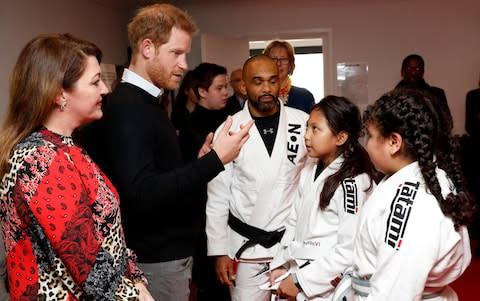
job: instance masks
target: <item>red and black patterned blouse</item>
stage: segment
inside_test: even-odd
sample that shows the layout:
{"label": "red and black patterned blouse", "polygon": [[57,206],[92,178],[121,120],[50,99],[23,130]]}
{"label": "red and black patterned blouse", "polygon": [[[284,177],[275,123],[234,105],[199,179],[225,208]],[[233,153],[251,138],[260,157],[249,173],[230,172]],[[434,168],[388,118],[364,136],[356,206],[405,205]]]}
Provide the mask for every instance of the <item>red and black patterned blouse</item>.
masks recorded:
{"label": "red and black patterned blouse", "polygon": [[82,149],[74,144],[72,138],[58,135],[42,127],[14,147],[10,162],[10,169],[0,184],[0,217],[6,251],[7,270],[10,290],[12,300],[137,300],[138,292],[132,280],[142,276],[142,272],[136,267],[134,255],[126,246],[121,222],[118,195],[111,183]]}

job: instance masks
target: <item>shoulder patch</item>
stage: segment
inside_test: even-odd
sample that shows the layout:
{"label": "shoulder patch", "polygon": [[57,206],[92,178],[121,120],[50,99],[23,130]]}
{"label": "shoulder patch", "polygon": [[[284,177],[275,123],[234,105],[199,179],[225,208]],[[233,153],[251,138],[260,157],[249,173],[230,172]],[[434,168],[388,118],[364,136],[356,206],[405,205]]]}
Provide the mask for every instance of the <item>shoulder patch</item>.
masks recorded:
{"label": "shoulder patch", "polygon": [[302,140],[302,125],[300,124],[288,123],[287,129],[288,133],[287,148],[287,157],[290,162],[295,165],[296,165],[297,161],[297,157],[300,149],[300,145]]}
{"label": "shoulder patch", "polygon": [[407,224],[420,183],[406,182],[399,185],[394,198],[392,201],[390,208],[390,213],[387,220],[385,238],[385,243],[386,243],[396,250],[400,249]]}
{"label": "shoulder patch", "polygon": [[357,188],[356,183],[354,178],[348,178],[342,181],[342,187],[344,194],[344,211],[347,213],[352,214],[354,215],[358,213],[358,203]]}

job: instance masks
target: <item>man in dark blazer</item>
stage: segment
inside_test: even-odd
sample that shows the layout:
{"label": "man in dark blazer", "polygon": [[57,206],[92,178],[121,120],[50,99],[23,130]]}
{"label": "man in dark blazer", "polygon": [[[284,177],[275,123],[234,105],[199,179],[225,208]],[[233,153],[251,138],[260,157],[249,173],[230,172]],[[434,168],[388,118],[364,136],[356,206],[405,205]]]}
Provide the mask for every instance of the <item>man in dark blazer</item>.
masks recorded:
{"label": "man in dark blazer", "polygon": [[434,106],[439,108],[439,111],[447,121],[451,130],[453,127],[453,121],[444,90],[440,88],[429,85],[423,78],[424,74],[425,64],[423,58],[417,54],[410,54],[402,60],[401,72],[402,80],[397,84],[396,88],[409,88],[418,90],[431,95]]}
{"label": "man in dark blazer", "polygon": [[242,78],[242,68],[237,68],[231,72],[230,81],[229,81],[234,93],[228,99],[227,104],[225,108],[228,114],[232,115],[242,109],[247,98],[244,84]]}

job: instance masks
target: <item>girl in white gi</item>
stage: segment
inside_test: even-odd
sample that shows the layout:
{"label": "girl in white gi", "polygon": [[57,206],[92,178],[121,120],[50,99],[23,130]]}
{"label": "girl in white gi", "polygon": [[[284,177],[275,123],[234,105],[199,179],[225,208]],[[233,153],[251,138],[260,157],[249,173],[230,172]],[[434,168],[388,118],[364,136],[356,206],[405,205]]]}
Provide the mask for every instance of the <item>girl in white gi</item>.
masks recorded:
{"label": "girl in white gi", "polygon": [[299,196],[292,211],[282,242],[282,247],[270,265],[273,270],[270,275],[272,285],[278,277],[288,271],[290,275],[279,283],[277,291],[280,296],[291,298],[296,296],[297,300],[328,300],[345,268],[352,264],[353,243],[356,232],[356,226],[360,208],[375,186],[374,178],[378,175],[365,150],[358,141],[362,128],[361,116],[358,107],[343,97],[327,96],[313,107],[308,120],[305,141],[309,156],[317,159],[312,161],[302,170],[299,187]]}
{"label": "girl in white gi", "polygon": [[364,120],[367,131],[367,150],[376,167],[387,175],[379,184],[365,205],[360,216],[358,234],[355,242],[352,284],[355,294],[354,300],[378,300],[403,301],[428,299],[433,300],[458,300],[456,294],[448,285],[462,274],[471,260],[469,239],[466,227],[474,212],[474,202],[466,191],[459,165],[453,153],[453,140],[449,131],[445,129],[445,118],[440,118],[427,97],[412,90],[395,90],[383,96],[366,110]]}

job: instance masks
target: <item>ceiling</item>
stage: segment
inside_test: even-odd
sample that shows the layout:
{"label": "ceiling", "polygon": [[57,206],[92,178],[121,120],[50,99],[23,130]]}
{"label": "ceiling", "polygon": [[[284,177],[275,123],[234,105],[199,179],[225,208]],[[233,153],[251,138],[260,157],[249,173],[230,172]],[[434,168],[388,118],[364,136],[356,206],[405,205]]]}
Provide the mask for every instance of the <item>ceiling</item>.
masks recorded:
{"label": "ceiling", "polygon": [[[158,2],[169,3],[173,4],[177,6],[197,4],[201,1],[202,4],[212,4],[220,0],[170,0],[165,1],[153,0],[90,0],[100,4],[106,7],[121,11],[132,11],[139,7],[141,7],[153,3]],[[228,2],[232,3],[239,2],[247,2],[249,1],[256,2],[256,0],[221,0],[223,3]]]}
{"label": "ceiling", "polygon": [[[184,6],[198,4],[213,4],[221,2],[222,4],[229,3],[258,3],[258,0],[161,0],[95,0],[89,0],[98,3],[106,7],[121,11],[127,12],[135,10],[135,9],[149,4],[158,2],[169,3],[173,4],[177,6]],[[400,0],[307,0],[310,1],[315,1],[315,3],[321,2],[322,3],[346,3],[373,2],[383,2],[402,1]],[[277,4],[284,1],[290,3],[291,0],[276,0]],[[298,1],[308,1],[306,0],[295,0]]]}
{"label": "ceiling", "polygon": [[134,10],[138,7],[146,5],[153,2],[153,0],[90,0],[106,7],[121,11],[125,11],[125,12]]}

